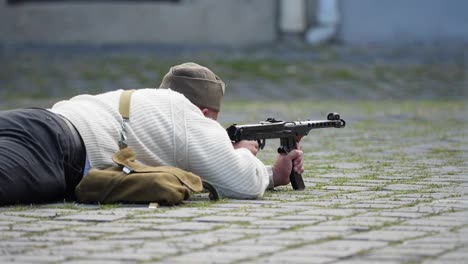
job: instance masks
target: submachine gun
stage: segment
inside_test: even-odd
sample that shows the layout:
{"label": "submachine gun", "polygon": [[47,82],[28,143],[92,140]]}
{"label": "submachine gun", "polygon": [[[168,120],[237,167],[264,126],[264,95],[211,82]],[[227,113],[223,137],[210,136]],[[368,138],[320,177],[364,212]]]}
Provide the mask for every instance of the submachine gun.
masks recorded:
{"label": "submachine gun", "polygon": [[[297,148],[297,144],[303,136],[306,136],[311,129],[328,128],[340,128],[345,127],[346,123],[340,116],[338,113],[331,113],[327,115],[327,120],[305,121],[290,121],[288,122],[276,120],[274,118],[270,118],[257,124],[250,124],[240,125],[234,124],[227,128],[227,132],[230,138],[234,142],[238,142],[242,140],[255,140],[258,142],[260,150],[264,148],[266,139],[280,138],[280,146],[277,151],[280,153],[288,153]],[[296,173],[293,168],[290,175],[291,184],[294,190],[303,190],[305,187],[303,180],[302,175]]]}

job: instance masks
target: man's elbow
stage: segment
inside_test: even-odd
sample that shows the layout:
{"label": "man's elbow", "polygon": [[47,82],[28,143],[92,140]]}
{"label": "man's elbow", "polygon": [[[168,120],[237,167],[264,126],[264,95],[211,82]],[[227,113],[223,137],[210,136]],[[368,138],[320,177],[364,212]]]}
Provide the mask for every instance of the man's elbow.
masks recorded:
{"label": "man's elbow", "polygon": [[220,196],[224,198],[237,199],[255,199],[262,198],[264,194],[265,190],[265,188],[260,184],[257,185],[259,186],[249,186],[249,188],[242,189],[232,188],[219,188],[218,192],[219,192]]}

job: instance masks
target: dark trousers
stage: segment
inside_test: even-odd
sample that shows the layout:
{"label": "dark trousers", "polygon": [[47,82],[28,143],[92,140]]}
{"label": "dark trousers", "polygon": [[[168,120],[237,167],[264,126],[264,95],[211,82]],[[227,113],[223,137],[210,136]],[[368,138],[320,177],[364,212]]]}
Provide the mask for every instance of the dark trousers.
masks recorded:
{"label": "dark trousers", "polygon": [[76,131],[72,131],[73,127],[62,118],[55,114],[43,109],[33,108],[35,109],[20,109],[0,112],[0,204],[31,203],[38,203],[58,201],[74,198],[74,189],[81,179],[86,156],[83,143]]}

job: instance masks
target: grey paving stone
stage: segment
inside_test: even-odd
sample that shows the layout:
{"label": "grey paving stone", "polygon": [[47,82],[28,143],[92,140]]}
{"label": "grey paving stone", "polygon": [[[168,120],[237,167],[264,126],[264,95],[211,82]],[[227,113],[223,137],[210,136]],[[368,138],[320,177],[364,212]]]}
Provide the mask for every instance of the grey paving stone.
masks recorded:
{"label": "grey paving stone", "polygon": [[201,222],[214,222],[221,223],[250,222],[257,220],[257,218],[248,216],[227,216],[220,215],[216,216],[204,216],[191,219],[194,221]]}
{"label": "grey paving stone", "polygon": [[375,230],[373,231],[350,235],[343,238],[350,239],[362,240],[377,241],[400,241],[414,238],[423,236],[427,234],[427,232],[416,231],[412,231],[402,232],[398,230]]}
{"label": "grey paving stone", "polygon": [[365,191],[369,190],[369,187],[365,186],[334,186],[328,185],[330,186],[325,186],[322,188],[326,190],[339,191]]}
{"label": "grey paving stone", "polygon": [[297,263],[299,264],[301,263],[308,264],[334,263],[332,262],[337,259],[328,257],[323,257],[315,256],[317,257],[303,256],[288,256],[290,255],[284,256],[280,254],[282,253],[277,253],[276,255],[270,256],[255,259],[249,262],[242,262],[245,263],[261,263],[282,264]]}
{"label": "grey paving stone", "polygon": [[441,244],[450,245],[463,246],[464,244],[468,244],[468,236],[466,236],[466,233],[446,232],[441,232],[441,233],[434,235],[406,242],[409,244]]}
{"label": "grey paving stone", "polygon": [[299,214],[295,215],[285,215],[272,218],[275,220],[294,221],[304,221],[306,225],[307,224],[311,224],[319,222],[328,220],[329,218],[325,216],[312,215],[308,215]]}
{"label": "grey paving stone", "polygon": [[456,249],[451,251],[447,251],[446,253],[439,256],[436,259],[424,261],[423,263],[462,263],[466,262],[466,261],[468,257],[468,246],[463,246],[465,247],[460,247]]}
{"label": "grey paving stone", "polygon": [[391,226],[386,228],[388,230],[393,230],[402,232],[411,231],[431,232],[448,232],[450,228],[451,227],[434,226],[414,225],[409,226],[402,223],[403,224],[399,224]]}
{"label": "grey paving stone", "polygon": [[40,255],[32,256],[18,255],[14,255],[12,256],[0,256],[0,262],[3,263],[61,263],[65,261],[67,257],[61,256]]}
{"label": "grey paving stone", "polygon": [[53,246],[49,246],[51,247],[36,249],[38,248],[34,248],[30,249],[22,254],[20,255],[26,256],[30,256],[35,257],[42,256],[59,257],[67,259],[65,260],[70,260],[76,258],[81,258],[87,256],[90,251],[88,250],[83,250],[79,248],[62,248]]}
{"label": "grey paving stone", "polygon": [[[90,264],[98,262],[96,260],[88,259],[71,259],[73,260],[68,260],[63,262],[63,263],[72,264]],[[112,260],[99,260],[99,263],[106,264],[115,264],[122,263],[122,261]]]}
{"label": "grey paving stone", "polygon": [[282,201],[286,201],[293,202],[299,200],[301,200],[301,197],[298,195],[282,194],[278,193],[274,193],[270,195],[271,199]]}
{"label": "grey paving stone", "polygon": [[370,201],[371,203],[384,204],[389,204],[398,205],[402,207],[405,206],[411,205],[415,202],[423,203],[424,202],[430,202],[433,200],[431,199],[407,199],[409,200],[401,199],[396,199],[392,197],[386,197],[384,198],[377,198]]}
{"label": "grey paving stone", "polygon": [[93,232],[89,233],[85,232],[76,232],[64,229],[57,231],[53,231],[34,233],[28,233],[26,238],[30,241],[45,241],[59,243],[70,243],[78,241],[86,241],[92,239],[97,239],[102,236],[102,233],[95,233]]}
{"label": "grey paving stone", "polygon": [[401,244],[397,245],[393,247],[388,247],[377,250],[374,253],[384,252],[389,253],[394,253],[401,252],[401,254],[411,255],[415,255],[429,257],[436,257],[444,253],[452,251],[457,247],[453,244],[449,244],[433,243],[435,244],[427,243],[421,244],[417,243],[413,243],[413,241],[408,241]]}
{"label": "grey paving stone", "polygon": [[438,214],[440,213],[452,211],[452,209],[450,208],[437,206],[433,206],[426,204],[421,204],[419,205],[407,207],[398,208],[398,212],[399,211],[405,212],[404,211],[421,213],[432,214]]}
{"label": "grey paving stone", "polygon": [[227,216],[245,216],[252,217],[256,219],[265,218],[271,218],[276,216],[279,214],[285,214],[279,211],[276,212],[272,211],[264,211],[260,210],[258,211],[248,211],[244,213],[230,212],[232,213],[225,213],[222,215]]}
{"label": "grey paving stone", "polygon": [[[170,263],[172,260],[181,261],[182,259],[195,258],[197,262],[201,259],[205,259],[208,263],[222,263],[226,262],[229,263],[237,261],[244,263],[246,259],[254,259],[264,254],[270,254],[276,250],[280,249],[280,247],[274,246],[260,246],[258,245],[254,246],[250,245],[246,246],[242,245],[222,245],[203,250],[199,252],[186,254],[178,257],[167,259]],[[207,260],[205,257],[207,256],[211,258]],[[226,254],[227,258],[224,258],[224,254]]]}
{"label": "grey paving stone", "polygon": [[384,190],[391,191],[415,191],[420,190],[425,188],[425,186],[424,185],[420,185],[412,184],[411,185],[407,184],[392,184],[384,187]]}
{"label": "grey paving stone", "polygon": [[342,198],[349,199],[355,201],[359,200],[368,201],[373,200],[379,197],[388,196],[393,194],[393,192],[387,191],[383,191],[379,190],[381,191],[364,191],[348,193],[338,194],[337,196],[338,198]]}
{"label": "grey paving stone", "polygon": [[48,248],[51,252],[67,252],[78,251],[90,253],[90,252],[113,251],[111,250],[137,246],[143,243],[142,241],[137,241],[129,239],[128,240],[120,239],[108,239],[104,237],[101,239],[97,240],[77,241],[72,243],[53,246]]}
{"label": "grey paving stone", "polygon": [[[239,199],[235,199],[237,200],[226,200],[225,203],[226,204],[232,203],[237,204],[251,204],[260,205],[263,207],[277,204],[277,202],[273,201],[258,199],[249,199],[245,200]],[[214,207],[218,207],[220,206],[216,206]],[[215,205],[217,205],[216,203]]]}
{"label": "grey paving stone", "polygon": [[185,222],[175,223],[171,224],[159,225],[152,227],[152,229],[159,230],[167,230],[186,231],[202,231],[214,229],[224,225],[225,223],[220,221],[218,222],[198,222],[192,221],[194,222]]}
{"label": "grey paving stone", "polygon": [[[259,235],[254,237],[250,236],[246,236],[239,240],[229,242],[229,245],[238,246],[267,246],[265,247],[272,246],[278,246],[283,248],[291,246],[296,245],[298,242],[294,240],[272,240],[270,236],[263,236]],[[271,235],[273,234],[268,234]]]}
{"label": "grey paving stone", "polygon": [[468,209],[468,203],[464,201],[456,200],[436,200],[438,201],[434,201],[430,204],[434,204],[436,206],[442,206],[450,208],[461,209]]}
{"label": "grey paving stone", "polygon": [[289,221],[281,220],[277,220],[273,219],[271,220],[259,220],[250,222],[251,225],[257,227],[255,228],[268,229],[274,229],[276,230],[281,229],[279,230],[289,229],[294,227],[308,225],[312,225],[318,223],[319,221],[312,222],[310,221],[287,220]]}
{"label": "grey paving stone", "polygon": [[455,259],[456,260],[448,259],[431,259],[427,260],[428,259],[424,260],[420,263],[429,264],[458,264],[463,263],[463,260],[459,260]]}
{"label": "grey paving stone", "polygon": [[386,180],[378,179],[380,180],[360,180],[358,179],[351,182],[348,182],[347,184],[352,186],[356,186],[375,187],[381,187],[390,183],[390,181]]}
{"label": "grey paving stone", "polygon": [[259,202],[249,202],[249,200],[239,200],[239,202],[232,202],[212,204],[211,208],[214,208],[229,209],[230,212],[234,209],[250,209],[262,207],[265,205],[270,205],[275,203],[267,202],[268,201]]}
{"label": "grey paving stone", "polygon": [[[354,201],[350,199],[328,199],[320,200],[318,199],[314,201],[302,202],[296,203],[296,206],[307,207],[322,207],[320,208],[327,207],[332,207],[336,205],[352,203]],[[306,209],[308,208],[304,208],[302,209]]]}
{"label": "grey paving stone", "polygon": [[[331,179],[342,178],[344,177],[348,179],[352,179],[361,177],[362,175],[359,173],[354,172],[350,171],[347,170],[347,173],[340,172],[328,173],[324,173],[319,175],[319,177],[312,179],[311,180],[311,181],[318,182],[322,180],[321,178],[326,178],[326,182],[327,182]],[[304,165],[308,165],[307,163]]]}
{"label": "grey paving stone", "polygon": [[127,263],[129,262],[134,263],[147,261],[151,261],[152,259],[161,257],[161,254],[148,252],[144,253],[135,249],[131,249],[125,248],[127,249],[114,249],[110,251],[104,252],[96,252],[88,254],[83,260],[88,260],[98,262],[102,260],[106,261],[107,260],[113,261],[117,261],[121,263]]}
{"label": "grey paving stone", "polygon": [[106,236],[106,239],[117,240],[121,239],[124,240],[147,241],[152,241],[156,240],[161,239],[171,238],[186,235],[191,233],[187,231],[162,230],[139,230],[139,231],[120,233]]}
{"label": "grey paving stone", "polygon": [[135,227],[140,226],[140,228],[148,228],[155,225],[164,224],[176,223],[179,222],[184,221],[184,219],[178,218],[170,218],[166,217],[164,218],[160,218],[157,216],[149,217],[145,216],[143,217],[139,216],[131,219],[120,220],[119,223],[123,223],[128,226],[133,226]]}
{"label": "grey paving stone", "polygon": [[123,219],[124,219],[129,215],[122,213],[123,214],[118,214],[113,212],[99,211],[85,211],[80,213],[63,216],[56,218],[58,220],[64,220],[83,221],[88,222],[86,221],[99,222],[109,222],[118,220]]}
{"label": "grey paving stone", "polygon": [[5,212],[4,215],[19,216],[27,217],[40,218],[55,218],[59,216],[64,215],[75,213],[76,213],[76,210],[62,209],[53,209],[43,208],[39,208],[37,209],[33,209],[26,211],[19,211]]}
{"label": "grey paving stone", "polygon": [[405,197],[419,199],[423,199],[427,198],[434,199],[443,199],[448,198],[452,199],[453,193],[449,192],[439,192],[439,190],[435,191],[427,192],[415,192],[413,193],[397,194],[393,196],[398,198]]}
{"label": "grey paving stone", "polygon": [[0,236],[0,240],[7,240],[11,239],[18,238],[26,234],[27,234],[27,232],[21,231],[11,231],[7,230],[9,231],[1,231]]}
{"label": "grey paving stone", "polygon": [[424,219],[414,219],[405,221],[405,225],[420,225],[427,226],[446,227],[450,227],[459,226],[460,224],[460,222],[451,220],[441,219],[443,220],[426,218]]}
{"label": "grey paving stone", "polygon": [[397,198],[412,198],[416,200],[419,199],[428,199],[426,198],[433,199],[442,199],[447,198],[452,196],[454,194],[448,193],[433,192],[427,193],[419,193],[415,192],[417,193],[409,193],[392,195],[392,197]]}
{"label": "grey paving stone", "polygon": [[57,201],[56,203],[40,204],[35,205],[33,206],[38,208],[45,209],[54,209],[75,210],[81,210],[86,209],[84,210],[100,209],[102,205],[96,204],[85,204],[73,202],[61,201],[63,202]]}
{"label": "grey paving stone", "polygon": [[349,218],[345,218],[338,220],[325,222],[323,225],[328,225],[349,226],[372,227],[379,227],[392,223],[398,223],[399,221],[398,219],[390,217],[385,217],[379,216],[369,217],[363,216],[357,215],[359,216],[354,216]]}
{"label": "grey paving stone", "polygon": [[442,214],[436,216],[432,216],[425,219],[428,219],[436,221],[445,221],[459,223],[457,224],[462,225],[463,224],[468,225],[468,211],[461,211],[453,213],[451,212],[450,212]]}
{"label": "grey paving stone", "polygon": [[211,232],[227,232],[235,234],[239,234],[247,236],[265,235],[270,234],[274,234],[280,231],[282,229],[266,228],[257,228],[256,226],[248,225],[242,226],[244,225],[239,225],[233,224],[235,225],[224,226],[223,228],[217,229]]}
{"label": "grey paving stone", "polygon": [[[468,195],[464,194],[466,195],[462,195],[458,197],[453,197],[449,198],[450,200],[463,202],[464,203],[468,203]],[[466,179],[467,180],[468,182],[468,179]],[[467,186],[468,188],[468,185]]]}
{"label": "grey paving stone", "polygon": [[259,245],[243,244],[239,241],[233,243],[217,246],[210,248],[210,251],[219,252],[231,252],[238,253],[244,259],[254,258],[261,255],[267,254],[271,254],[283,248],[277,245]]}
{"label": "grey paving stone", "polygon": [[91,225],[75,227],[70,230],[72,230],[77,232],[90,233],[109,233],[114,234],[123,233],[127,233],[136,229],[142,228],[140,227],[131,226],[131,225],[127,226],[124,224],[110,226],[106,225],[99,224],[95,225]]}
{"label": "grey paving stone", "polygon": [[464,226],[454,231],[451,231],[458,234],[467,234],[468,236],[468,226],[464,225],[462,225]]}
{"label": "grey paving stone", "polygon": [[323,232],[338,232],[343,235],[348,233],[361,232],[369,231],[370,227],[361,226],[343,225],[333,225],[319,224],[317,225],[309,226],[301,228],[299,229],[302,230],[306,231]]}
{"label": "grey paving stone", "polygon": [[172,238],[168,238],[167,241],[170,242],[179,243],[190,244],[197,248],[209,246],[217,244],[240,239],[246,237],[242,234],[232,234],[227,231],[223,233],[219,233],[209,232],[198,234],[193,234]]}
{"label": "grey paving stone", "polygon": [[[270,205],[266,207],[257,208],[255,211],[265,212],[272,213],[276,215],[295,214],[304,211],[311,206],[307,205],[301,205],[300,202],[275,202],[275,204],[274,205]],[[247,210],[247,212],[252,212],[255,210]],[[308,208],[303,208],[306,207]]]}
{"label": "grey paving stone", "polygon": [[297,215],[316,215],[331,216],[335,216],[344,217],[366,212],[366,210],[354,209],[339,209],[319,208],[315,208],[317,209],[312,209],[297,213],[299,214]]}
{"label": "grey paving stone", "polygon": [[27,239],[19,238],[21,239],[11,240],[6,240],[0,241],[0,255],[20,254],[31,249],[47,247],[55,245],[55,243],[51,242],[44,241],[44,242],[40,241],[38,242],[25,240]]}
{"label": "grey paving stone", "polygon": [[22,224],[14,225],[11,230],[17,231],[28,232],[44,232],[51,231],[60,230],[66,227],[66,225],[62,225],[58,223],[41,221],[41,222]]}
{"label": "grey paving stone", "polygon": [[315,232],[305,231],[307,232],[299,231],[293,231],[291,232],[279,232],[275,234],[260,235],[253,238],[248,237],[244,239],[229,243],[229,245],[256,247],[254,246],[274,247],[278,247],[284,249],[293,248],[307,244],[317,242],[328,239],[333,239],[341,235],[337,232],[330,231],[328,232]]}
{"label": "grey paving stone", "polygon": [[134,214],[141,215],[155,213],[159,212],[163,212],[172,208],[173,207],[167,206],[160,206],[155,208],[151,207],[150,208],[148,203],[144,204],[118,204],[111,208],[105,208],[104,211],[109,214]]}
{"label": "grey paving stone", "polygon": [[402,262],[401,260],[393,259],[395,260],[387,259],[382,259],[377,261],[375,260],[366,258],[366,256],[354,256],[348,259],[340,259],[335,262],[331,262],[329,263],[349,264],[370,264],[374,263],[389,264],[401,264]]}
{"label": "grey paving stone", "polygon": [[145,215],[145,217],[158,218],[191,218],[200,216],[205,215],[210,215],[219,213],[220,211],[227,210],[231,210],[229,209],[221,209],[199,208],[178,208],[176,209],[168,210],[162,213],[159,213],[151,215]]}
{"label": "grey paving stone", "polygon": [[162,259],[162,263],[231,263],[242,259],[242,255],[237,252],[218,252],[205,251],[199,252],[190,253],[175,257],[171,257]]}
{"label": "grey paving stone", "polygon": [[314,209],[321,209],[324,208],[320,205],[317,206],[317,203],[326,203],[328,206],[331,201],[340,202],[345,202],[349,200],[345,199],[347,200],[341,199],[343,200],[322,199],[315,199],[311,201],[309,200],[293,201],[285,202],[281,202],[278,206],[277,204],[277,208],[279,208],[284,212],[299,212]]}
{"label": "grey paving stone", "polygon": [[343,233],[329,231],[327,232],[323,231],[317,232],[300,229],[296,231],[280,232],[276,234],[266,235],[262,236],[261,240],[266,241],[270,241],[269,243],[273,243],[271,241],[279,241],[278,245],[283,245],[284,247],[287,243],[288,248],[289,247],[296,245],[311,244],[309,243],[315,242],[326,239],[332,239],[340,236]]}
{"label": "grey paving stone", "polygon": [[137,248],[135,248],[135,252],[153,256],[153,257],[158,259],[163,258],[169,256],[176,256],[180,255],[184,253],[188,253],[192,251],[192,248],[184,246],[183,244],[169,243],[162,241],[148,241],[143,244]]}
{"label": "grey paving stone", "polygon": [[383,247],[387,245],[387,242],[375,241],[367,241],[345,240],[336,240],[332,241],[299,247],[294,249],[287,250],[281,253],[281,255],[286,256],[307,256],[311,258],[316,257],[344,258],[370,249]]}
{"label": "grey paving stone", "polygon": [[428,214],[417,212],[406,212],[398,211],[398,209],[395,210],[397,211],[385,211],[373,212],[365,214],[367,216],[377,216],[390,217],[394,217],[398,219],[418,219]]}
{"label": "grey paving stone", "polygon": [[7,216],[6,212],[1,212],[0,215],[0,223],[6,223],[4,224],[11,223],[28,222],[32,222],[37,220],[36,218],[20,216],[8,215]]}
{"label": "grey paving stone", "polygon": [[340,206],[341,208],[345,208],[364,209],[389,209],[400,208],[405,203],[395,204],[382,203],[372,202],[356,202],[358,203],[354,203]]}
{"label": "grey paving stone", "polygon": [[83,225],[83,223],[82,222],[70,221],[63,221],[47,220],[43,220],[41,221],[37,221],[29,223],[21,223],[13,225],[10,229],[13,230],[19,231],[40,232],[50,231],[63,229],[66,228]]}
{"label": "grey paving stone", "polygon": [[[388,176],[381,175],[377,177],[380,179],[387,180],[397,180],[395,179],[402,180],[412,180],[412,176],[401,175],[389,176]],[[394,173],[388,172],[391,174],[396,174]],[[409,169],[405,167],[404,169]]]}
{"label": "grey paving stone", "polygon": [[404,254],[374,254],[370,253],[363,256],[368,262],[375,263],[381,263],[392,262],[396,261],[399,263],[418,263],[424,260],[425,256],[418,255]]}

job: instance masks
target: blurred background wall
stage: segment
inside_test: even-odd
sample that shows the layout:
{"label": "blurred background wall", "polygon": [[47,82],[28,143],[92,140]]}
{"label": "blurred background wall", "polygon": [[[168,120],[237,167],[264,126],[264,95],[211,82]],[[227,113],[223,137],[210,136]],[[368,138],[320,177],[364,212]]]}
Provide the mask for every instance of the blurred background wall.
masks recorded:
{"label": "blurred background wall", "polygon": [[460,0],[382,0],[378,1],[366,0],[360,0],[358,1],[341,1],[342,19],[341,18],[339,38],[348,43],[364,43],[368,42],[385,43],[389,42],[392,43],[404,44],[414,42],[434,42],[439,43],[468,42],[468,1]]}
{"label": "blurred background wall", "polygon": [[264,0],[257,0],[253,1],[245,0],[234,1],[218,0],[141,1],[121,1],[81,0],[69,1],[65,0],[45,1],[15,1],[1,0],[0,9],[0,40],[9,43],[80,43],[103,44],[166,43],[183,44],[220,45],[239,46],[273,42],[275,37],[275,6],[274,1]]}
{"label": "blurred background wall", "polygon": [[0,43],[7,44],[50,43],[55,44],[162,44],[215,45],[237,47],[253,46],[276,43],[280,40],[296,39],[313,44],[317,44],[334,41],[346,44],[364,44],[368,43],[387,44],[404,44],[418,42],[455,43],[468,43],[468,0],[362,0],[358,1],[334,0],[186,0],[18,0],[0,0]]}

